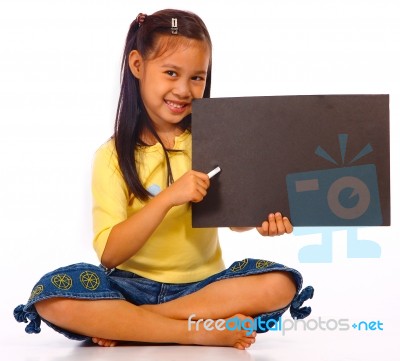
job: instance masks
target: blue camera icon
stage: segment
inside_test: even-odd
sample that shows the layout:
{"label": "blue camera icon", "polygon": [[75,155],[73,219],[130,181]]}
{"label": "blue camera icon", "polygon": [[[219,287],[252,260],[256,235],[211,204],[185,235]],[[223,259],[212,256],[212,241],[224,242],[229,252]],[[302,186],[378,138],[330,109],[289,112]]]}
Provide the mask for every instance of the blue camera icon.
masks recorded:
{"label": "blue camera icon", "polygon": [[380,203],[376,169],[374,164],[364,165],[296,173],[287,175],[286,180],[291,220],[295,226],[380,226],[383,222]]}

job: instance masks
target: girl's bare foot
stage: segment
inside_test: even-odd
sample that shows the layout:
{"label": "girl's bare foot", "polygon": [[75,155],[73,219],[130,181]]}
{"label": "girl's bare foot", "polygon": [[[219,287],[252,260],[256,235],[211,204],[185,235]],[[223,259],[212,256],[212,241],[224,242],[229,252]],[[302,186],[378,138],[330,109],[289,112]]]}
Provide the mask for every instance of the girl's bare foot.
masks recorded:
{"label": "girl's bare foot", "polygon": [[203,320],[192,320],[196,323],[188,331],[193,334],[193,343],[199,345],[222,346],[231,346],[243,350],[251,346],[256,341],[256,332],[251,328],[254,321],[251,317],[247,317],[243,315],[239,314],[225,320],[225,324],[217,323],[219,320],[213,322],[210,320],[201,321]]}

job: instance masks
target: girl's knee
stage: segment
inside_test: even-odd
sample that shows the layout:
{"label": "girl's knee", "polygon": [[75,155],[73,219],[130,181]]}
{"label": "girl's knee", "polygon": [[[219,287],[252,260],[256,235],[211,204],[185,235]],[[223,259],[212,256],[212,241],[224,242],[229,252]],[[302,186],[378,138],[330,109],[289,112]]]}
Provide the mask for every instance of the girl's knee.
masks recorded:
{"label": "girl's knee", "polygon": [[72,300],[65,298],[52,298],[50,299],[43,300],[35,303],[35,307],[40,317],[46,320],[51,321],[61,318],[63,315],[67,315],[70,312]]}
{"label": "girl's knee", "polygon": [[289,272],[284,272],[278,271],[276,272],[272,272],[265,275],[267,280],[267,294],[268,292],[270,302],[269,307],[271,311],[280,309],[285,307],[289,305],[292,301],[296,294],[297,288],[296,284],[293,277]]}

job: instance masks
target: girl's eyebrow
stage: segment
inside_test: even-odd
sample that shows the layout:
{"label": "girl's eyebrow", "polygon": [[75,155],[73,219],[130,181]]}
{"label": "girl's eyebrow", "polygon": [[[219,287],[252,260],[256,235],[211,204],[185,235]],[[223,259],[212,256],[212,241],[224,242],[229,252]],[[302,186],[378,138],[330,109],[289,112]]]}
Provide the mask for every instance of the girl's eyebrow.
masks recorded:
{"label": "girl's eyebrow", "polygon": [[[182,68],[176,65],[172,64],[164,64],[160,67],[165,68],[172,69],[178,71],[182,70]],[[206,75],[207,73],[207,71],[201,70],[197,71],[194,73],[201,75]]]}

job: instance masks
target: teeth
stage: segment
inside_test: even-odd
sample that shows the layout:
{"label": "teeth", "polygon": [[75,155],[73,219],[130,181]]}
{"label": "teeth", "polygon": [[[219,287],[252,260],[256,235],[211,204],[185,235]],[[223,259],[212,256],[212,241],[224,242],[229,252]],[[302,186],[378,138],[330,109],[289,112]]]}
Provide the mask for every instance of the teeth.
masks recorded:
{"label": "teeth", "polygon": [[168,105],[173,107],[174,108],[180,109],[184,107],[184,105],[182,104],[177,104],[170,101],[166,101],[166,102]]}

